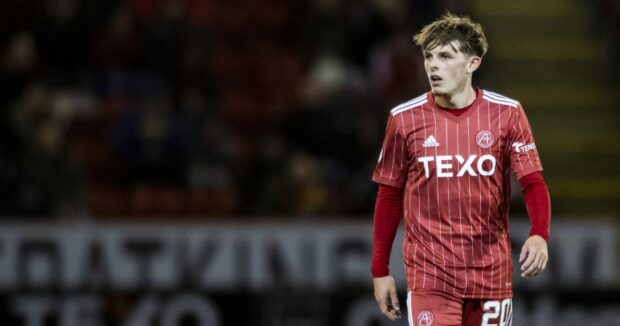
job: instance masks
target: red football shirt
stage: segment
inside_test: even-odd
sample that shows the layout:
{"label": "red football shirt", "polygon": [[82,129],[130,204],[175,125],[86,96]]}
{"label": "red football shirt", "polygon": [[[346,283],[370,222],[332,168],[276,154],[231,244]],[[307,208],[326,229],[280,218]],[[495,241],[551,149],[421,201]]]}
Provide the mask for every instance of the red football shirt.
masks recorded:
{"label": "red football shirt", "polygon": [[453,115],[438,106],[430,92],[402,104],[391,110],[381,153],[373,177],[374,182],[404,189],[403,195],[405,230],[403,249],[408,289],[414,291],[422,289],[443,291],[466,298],[504,298],[512,296],[512,263],[508,219],[508,204],[510,192],[510,170],[517,178],[542,169],[528,120],[520,104],[515,100],[484,90],[477,90],[477,96],[470,109],[460,116]]}

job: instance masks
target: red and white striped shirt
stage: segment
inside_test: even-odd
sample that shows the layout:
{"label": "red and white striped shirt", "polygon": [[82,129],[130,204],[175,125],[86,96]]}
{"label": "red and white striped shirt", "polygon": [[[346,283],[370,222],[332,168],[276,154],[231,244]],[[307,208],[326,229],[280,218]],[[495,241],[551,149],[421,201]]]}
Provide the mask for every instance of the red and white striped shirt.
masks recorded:
{"label": "red and white striped shirt", "polygon": [[512,296],[512,263],[508,219],[508,204],[510,192],[510,170],[519,178],[542,169],[528,120],[520,104],[516,101],[501,95],[484,90],[477,90],[477,96],[470,109],[460,116],[450,114],[436,104],[430,92],[395,107],[391,111],[378,164],[373,174],[373,182],[403,188],[405,232],[403,250],[409,291],[422,289],[442,291],[466,298],[504,298]]}

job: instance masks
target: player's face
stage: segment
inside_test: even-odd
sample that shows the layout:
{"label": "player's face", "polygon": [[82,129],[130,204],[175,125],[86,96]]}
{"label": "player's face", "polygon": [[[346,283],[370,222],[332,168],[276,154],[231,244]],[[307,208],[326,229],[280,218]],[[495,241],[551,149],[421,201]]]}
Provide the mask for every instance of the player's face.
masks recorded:
{"label": "player's face", "polygon": [[454,96],[464,91],[471,86],[472,73],[476,70],[479,65],[480,61],[479,57],[469,55],[459,51],[459,44],[456,40],[448,44],[436,46],[432,48],[423,51],[425,67],[433,95],[437,96],[450,97]]}

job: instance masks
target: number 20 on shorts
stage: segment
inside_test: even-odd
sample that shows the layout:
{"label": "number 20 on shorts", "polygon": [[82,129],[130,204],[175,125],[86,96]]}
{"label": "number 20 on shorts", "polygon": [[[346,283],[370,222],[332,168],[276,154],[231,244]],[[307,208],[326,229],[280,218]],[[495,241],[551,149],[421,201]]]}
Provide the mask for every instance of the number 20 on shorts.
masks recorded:
{"label": "number 20 on shorts", "polygon": [[510,326],[512,323],[512,299],[508,298],[501,301],[496,300],[490,301],[486,301],[484,304],[484,312],[481,326]]}

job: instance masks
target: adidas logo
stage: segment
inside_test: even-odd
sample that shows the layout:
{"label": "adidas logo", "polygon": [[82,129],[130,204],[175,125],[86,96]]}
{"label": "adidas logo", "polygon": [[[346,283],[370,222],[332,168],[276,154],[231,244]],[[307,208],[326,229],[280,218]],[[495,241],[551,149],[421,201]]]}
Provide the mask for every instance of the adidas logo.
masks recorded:
{"label": "adidas logo", "polygon": [[423,146],[424,147],[436,147],[440,146],[436,139],[433,135],[431,135],[424,141]]}

